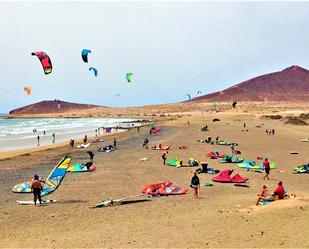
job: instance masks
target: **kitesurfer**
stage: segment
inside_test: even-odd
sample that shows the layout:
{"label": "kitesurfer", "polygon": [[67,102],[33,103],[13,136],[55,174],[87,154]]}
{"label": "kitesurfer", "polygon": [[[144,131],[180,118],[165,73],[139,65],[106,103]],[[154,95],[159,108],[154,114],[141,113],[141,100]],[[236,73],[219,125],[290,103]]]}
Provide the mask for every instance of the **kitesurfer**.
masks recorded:
{"label": "kitesurfer", "polygon": [[54,145],[55,141],[55,133],[53,133],[52,136],[52,142]]}
{"label": "kitesurfer", "polygon": [[199,177],[198,177],[196,172],[194,172],[194,174],[191,180],[191,184],[190,187],[193,188],[193,189],[194,193],[193,191],[194,198],[198,198],[198,189],[200,186],[200,182]]}
{"label": "kitesurfer", "polygon": [[36,205],[37,200],[39,200],[40,204],[42,204],[41,195],[41,188],[42,190],[41,181],[39,179],[38,175],[36,175],[35,174],[34,179],[31,185],[32,190],[34,197],[34,204]]}

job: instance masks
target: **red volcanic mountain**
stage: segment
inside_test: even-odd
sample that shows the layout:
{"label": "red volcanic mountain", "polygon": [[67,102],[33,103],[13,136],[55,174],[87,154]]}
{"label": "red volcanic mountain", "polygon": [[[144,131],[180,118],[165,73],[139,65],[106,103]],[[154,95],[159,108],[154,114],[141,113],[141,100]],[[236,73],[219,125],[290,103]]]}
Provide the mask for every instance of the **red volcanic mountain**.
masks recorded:
{"label": "red volcanic mountain", "polygon": [[57,100],[46,100],[19,108],[13,110],[9,113],[10,115],[31,114],[38,114],[55,113],[68,112],[78,110],[95,108],[100,106],[95,105],[81,104],[73,103]]}
{"label": "red volcanic mountain", "polygon": [[222,91],[217,92],[194,98],[193,101],[309,101],[309,71],[299,66],[291,66],[281,71],[268,74],[257,77],[251,79],[235,85]]}

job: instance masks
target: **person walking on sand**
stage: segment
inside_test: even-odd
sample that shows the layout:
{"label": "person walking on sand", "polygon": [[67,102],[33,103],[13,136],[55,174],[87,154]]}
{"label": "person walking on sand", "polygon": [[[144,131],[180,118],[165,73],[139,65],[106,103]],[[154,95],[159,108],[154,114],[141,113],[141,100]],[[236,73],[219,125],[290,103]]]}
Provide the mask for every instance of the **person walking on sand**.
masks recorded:
{"label": "person walking on sand", "polygon": [[117,142],[115,137],[113,141],[114,149],[118,148],[117,147]]}
{"label": "person walking on sand", "polygon": [[272,134],[274,137],[275,133],[275,130],[273,128],[272,130]]}
{"label": "person walking on sand", "polygon": [[55,133],[52,133],[52,142],[54,145],[55,141]]}
{"label": "person walking on sand", "polygon": [[90,162],[93,163],[94,155],[92,151],[87,151],[88,155],[89,153],[90,158]]}
{"label": "person walking on sand", "polygon": [[37,135],[37,146],[40,146],[40,137],[41,136]]}
{"label": "person walking on sand", "polygon": [[162,156],[163,164],[164,166],[166,163],[166,158],[167,160],[166,154],[169,152],[163,152]]}
{"label": "person walking on sand", "polygon": [[36,175],[35,174],[34,179],[32,182],[31,187],[34,197],[34,204],[35,206],[38,199],[41,205],[42,204],[41,195],[41,188],[42,190],[41,181],[39,179],[38,175]]}
{"label": "person walking on sand", "polygon": [[246,123],[244,121],[243,126],[244,130],[246,127]]}
{"label": "person walking on sand", "polygon": [[216,144],[218,144],[219,140],[219,136],[217,136],[216,139]]}
{"label": "person walking on sand", "polygon": [[146,147],[144,148],[148,149],[148,142],[149,142],[147,138],[145,138],[143,144],[143,148]]}
{"label": "person walking on sand", "polygon": [[200,182],[199,177],[198,177],[196,172],[194,172],[194,174],[191,180],[191,184],[190,187],[193,188],[193,194],[194,198],[198,198],[198,188],[200,188]]}
{"label": "person walking on sand", "polygon": [[265,172],[265,177],[264,175],[263,180],[268,179],[269,181],[270,168],[270,164],[268,160],[268,158],[265,158],[264,162],[263,163],[264,168]]}

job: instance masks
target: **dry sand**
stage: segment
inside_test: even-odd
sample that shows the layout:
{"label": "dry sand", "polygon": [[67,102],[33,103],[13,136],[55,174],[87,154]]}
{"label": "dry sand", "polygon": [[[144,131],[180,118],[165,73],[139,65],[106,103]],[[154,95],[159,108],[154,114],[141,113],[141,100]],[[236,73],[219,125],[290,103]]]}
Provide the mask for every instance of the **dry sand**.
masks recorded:
{"label": "dry sand", "polygon": [[[231,114],[194,115],[162,123],[164,129],[161,134],[150,137],[146,127],[141,129],[140,134],[135,130],[118,136],[118,149],[110,154],[95,153],[95,163],[97,170],[91,173],[67,174],[60,188],[49,197],[59,202],[46,206],[18,206],[16,200],[32,199],[31,195],[19,195],[11,193],[11,188],[17,183],[33,177],[35,173],[46,176],[53,166],[66,154],[72,155],[74,162],[86,162],[88,158],[87,150],[95,151],[101,145],[93,145],[89,148],[78,150],[65,147],[58,147],[0,161],[0,247],[30,248],[37,247],[65,248],[80,247],[86,248],[105,247],[145,247],[149,248],[168,247],[196,248],[223,247],[228,248],[271,247],[275,248],[294,247],[309,248],[309,242],[307,232],[309,228],[309,175],[298,175],[292,174],[293,167],[309,162],[308,154],[309,144],[298,142],[309,134],[309,127],[284,126],[281,121],[261,120],[254,115],[235,112]],[[191,191],[186,195],[161,198],[154,198],[153,201],[98,209],[90,209],[91,205],[103,199],[123,197],[138,194],[142,187],[153,182],[171,181],[188,188],[194,168],[175,168],[162,165],[161,152],[141,148],[142,142],[146,135],[150,140],[150,145],[156,143],[168,143],[172,146],[167,158],[177,156],[185,161],[191,157],[201,161],[209,161],[209,166],[221,169],[231,168],[245,177],[249,177],[250,188],[242,188],[229,184],[215,183],[213,187],[203,187],[204,181],[211,181],[212,175],[200,174],[201,185],[199,199],[193,200]],[[256,160],[257,156],[266,156],[279,167],[271,172],[271,180],[266,182],[271,190],[275,188],[277,182],[281,180],[290,193],[295,193],[297,197],[289,200],[283,200],[259,207],[254,207],[257,195],[264,183],[262,174],[244,171],[231,164],[221,164],[217,161],[206,158],[207,152],[212,151],[230,152],[229,147],[197,143],[196,139],[205,139],[207,135],[238,143],[243,157],[248,160]],[[265,128],[275,128],[276,136],[266,136]],[[205,133],[198,131],[204,124],[208,124],[210,132]],[[189,150],[179,150],[177,146],[189,145]],[[247,124],[248,132],[241,131],[243,122]],[[298,150],[300,155],[289,155],[291,150]],[[214,123],[210,121],[215,117],[219,117],[222,121]],[[137,162],[141,157],[148,157],[149,161]],[[258,124],[264,124],[262,129],[253,128]],[[104,145],[113,142],[111,136]]]}

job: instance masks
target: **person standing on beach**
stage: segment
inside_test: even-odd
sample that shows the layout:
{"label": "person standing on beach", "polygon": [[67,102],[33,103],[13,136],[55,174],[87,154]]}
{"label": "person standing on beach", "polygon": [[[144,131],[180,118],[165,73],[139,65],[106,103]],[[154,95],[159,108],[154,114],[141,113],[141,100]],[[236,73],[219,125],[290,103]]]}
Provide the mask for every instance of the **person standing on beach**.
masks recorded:
{"label": "person standing on beach", "polygon": [[40,137],[41,136],[37,135],[37,146],[40,146]]}
{"label": "person standing on beach", "polygon": [[268,160],[268,158],[265,158],[264,162],[263,163],[264,168],[265,172],[265,177],[264,175],[263,180],[268,179],[269,181],[270,168],[270,164]]}
{"label": "person standing on beach", "polygon": [[193,188],[193,192],[194,190],[193,194],[194,198],[198,198],[198,189],[200,186],[200,182],[199,177],[198,177],[196,172],[194,172],[194,174],[191,180],[191,184],[190,187]]}
{"label": "person standing on beach", "polygon": [[218,144],[219,140],[219,136],[217,136],[216,139],[216,144]]}
{"label": "person standing on beach", "polygon": [[36,205],[37,200],[39,200],[40,204],[42,204],[41,195],[41,190],[42,186],[41,185],[41,181],[39,179],[38,175],[36,175],[35,174],[34,179],[32,182],[31,187],[34,197],[34,204]]}
{"label": "person standing on beach", "polygon": [[244,121],[243,126],[244,130],[246,127],[246,123]]}
{"label": "person standing on beach", "polygon": [[169,152],[163,152],[162,157],[163,161],[163,165],[167,164],[166,163],[166,158],[167,160],[166,154]]}
{"label": "person standing on beach", "polygon": [[272,134],[274,137],[275,133],[275,130],[273,128],[272,130]]}
{"label": "person standing on beach", "polygon": [[89,153],[90,158],[90,162],[92,162],[93,164],[94,155],[92,151],[87,151],[88,155]]}
{"label": "person standing on beach", "polygon": [[52,142],[54,145],[55,141],[55,133],[53,133],[52,136]]}
{"label": "person standing on beach", "polygon": [[84,144],[88,143],[87,142],[87,135],[85,135],[83,142],[84,140]]}
{"label": "person standing on beach", "polygon": [[114,138],[113,143],[115,150],[116,148],[117,143],[116,138]]}

